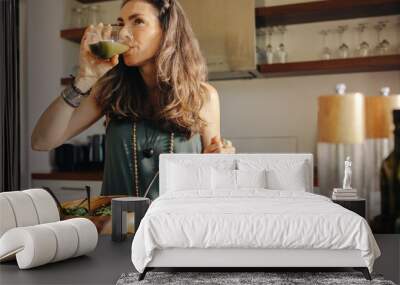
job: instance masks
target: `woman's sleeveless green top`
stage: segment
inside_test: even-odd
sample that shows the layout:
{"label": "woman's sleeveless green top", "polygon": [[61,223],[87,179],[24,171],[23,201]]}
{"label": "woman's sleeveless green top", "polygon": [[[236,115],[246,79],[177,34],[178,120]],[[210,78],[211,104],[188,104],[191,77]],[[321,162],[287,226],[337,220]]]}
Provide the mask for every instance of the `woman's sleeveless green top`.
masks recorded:
{"label": "woman's sleeveless green top", "polygon": [[[136,188],[134,178],[134,167],[132,151],[132,136],[133,121],[130,119],[111,119],[108,124],[106,130],[105,155],[105,162],[103,174],[103,182],[101,192],[102,195],[123,195],[136,196]],[[136,123],[137,157],[138,167],[139,189],[139,196],[143,196],[149,184],[158,170],[159,164],[159,153],[169,153],[170,139],[170,133],[157,128],[149,119],[144,119]],[[199,134],[195,134],[192,138],[188,139],[181,133],[174,133],[174,153],[201,153],[202,149],[201,138]],[[153,183],[148,193],[147,197],[153,200],[159,196],[159,175]],[[143,151],[146,147],[151,147],[155,150],[153,156],[149,158],[144,156]],[[158,137],[155,141],[154,145],[150,145],[150,137],[154,137],[157,133]],[[146,134],[149,135],[146,141]]]}

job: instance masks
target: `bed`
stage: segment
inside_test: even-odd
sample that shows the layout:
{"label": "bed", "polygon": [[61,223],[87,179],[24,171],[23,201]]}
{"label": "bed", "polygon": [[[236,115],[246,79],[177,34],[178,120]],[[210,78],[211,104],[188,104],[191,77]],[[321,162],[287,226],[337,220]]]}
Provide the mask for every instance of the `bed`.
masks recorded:
{"label": "bed", "polygon": [[246,268],[295,267],[349,267],[362,271],[366,279],[371,279],[370,274],[375,259],[380,256],[380,251],[369,226],[365,219],[333,202],[327,197],[313,193],[313,158],[310,154],[186,154],[161,154],[159,163],[160,177],[160,196],[153,201],[141,222],[133,239],[131,256],[133,264],[140,274],[139,280],[143,279],[148,271],[155,268],[212,267],[236,268],[242,271]]}

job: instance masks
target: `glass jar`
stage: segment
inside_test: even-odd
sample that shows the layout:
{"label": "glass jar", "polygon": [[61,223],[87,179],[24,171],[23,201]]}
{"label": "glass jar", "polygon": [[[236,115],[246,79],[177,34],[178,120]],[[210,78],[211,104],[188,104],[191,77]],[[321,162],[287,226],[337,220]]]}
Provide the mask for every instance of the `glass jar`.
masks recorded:
{"label": "glass jar", "polygon": [[82,27],[86,27],[86,26],[90,25],[90,23],[88,19],[89,13],[89,6],[87,5],[83,5],[81,6],[82,12]]}
{"label": "glass jar", "polygon": [[90,5],[88,9],[88,18],[87,16],[88,21],[88,25],[92,24],[95,25],[99,23],[100,22],[99,11],[99,6],[97,5]]}
{"label": "glass jar", "polygon": [[73,7],[75,8],[72,8],[71,20],[70,27],[73,28],[79,28],[83,26],[83,22],[82,9],[78,7]]}

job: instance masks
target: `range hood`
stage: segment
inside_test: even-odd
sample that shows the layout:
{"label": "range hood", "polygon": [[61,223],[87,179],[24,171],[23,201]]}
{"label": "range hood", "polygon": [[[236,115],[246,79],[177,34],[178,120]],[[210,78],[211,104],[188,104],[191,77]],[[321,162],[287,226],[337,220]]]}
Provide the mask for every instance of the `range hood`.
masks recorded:
{"label": "range hood", "polygon": [[209,73],[209,80],[249,79],[257,77],[256,63],[255,6],[255,0],[179,0],[187,15],[198,40],[200,45],[201,50],[207,61]]}

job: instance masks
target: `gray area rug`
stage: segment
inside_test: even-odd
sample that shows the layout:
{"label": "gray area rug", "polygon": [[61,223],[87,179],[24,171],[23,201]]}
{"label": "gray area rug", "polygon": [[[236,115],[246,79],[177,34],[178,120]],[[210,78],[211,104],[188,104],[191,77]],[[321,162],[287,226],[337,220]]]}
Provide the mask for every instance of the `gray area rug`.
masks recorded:
{"label": "gray area rug", "polygon": [[373,281],[366,280],[361,272],[157,272],[151,271],[146,274],[145,280],[138,281],[139,273],[123,273],[115,285],[151,284],[155,284],[159,285],[166,284],[176,285],[191,284],[211,284],[215,285],[220,284],[226,285],[241,284],[266,284],[270,285],[315,284],[338,285],[363,284],[396,285],[392,281],[384,280],[382,276],[372,274]]}

